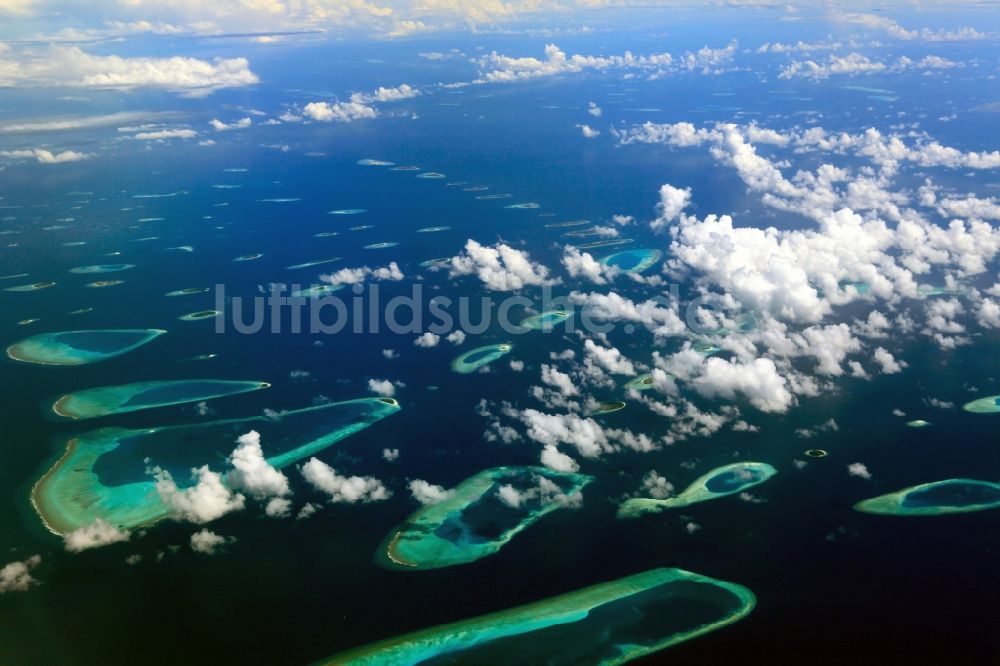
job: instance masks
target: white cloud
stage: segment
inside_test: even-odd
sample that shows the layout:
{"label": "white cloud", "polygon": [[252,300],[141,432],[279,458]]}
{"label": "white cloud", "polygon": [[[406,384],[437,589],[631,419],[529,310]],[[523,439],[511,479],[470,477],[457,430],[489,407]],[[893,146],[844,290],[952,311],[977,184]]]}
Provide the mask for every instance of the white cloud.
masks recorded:
{"label": "white cloud", "polygon": [[792,406],[794,399],[787,386],[788,382],[778,371],[773,360],[766,358],[758,358],[748,362],[730,361],[714,357],[705,360],[703,369],[699,375],[692,379],[691,384],[700,394],[708,398],[718,398],[733,399],[742,394],[753,406],[765,412],[785,412]]}
{"label": "white cloud", "polygon": [[531,261],[526,252],[514,249],[505,244],[501,243],[494,247],[484,246],[469,238],[462,253],[452,258],[450,276],[477,275],[487,288],[494,291],[515,291],[531,285],[540,286],[554,284],[558,281],[549,278],[549,272],[546,267]]}
{"label": "white cloud", "polygon": [[396,382],[386,379],[373,379],[368,380],[368,390],[371,392],[382,396],[391,397],[395,395],[397,387],[403,386],[400,382]]}
{"label": "white cloud", "polygon": [[216,118],[212,119],[209,124],[217,131],[227,131],[239,129],[244,129],[252,125],[252,119],[249,117],[245,117],[231,123],[225,123]]}
{"label": "white cloud", "polygon": [[547,445],[543,447],[540,459],[541,464],[550,469],[560,472],[575,472],[579,470],[579,465],[569,456],[559,451],[555,445]]}
{"label": "white cloud", "polygon": [[847,468],[849,475],[861,478],[867,480],[869,480],[873,477],[864,463],[856,462],[847,466]]}
{"label": "white cloud", "polygon": [[419,502],[424,505],[436,504],[448,499],[454,494],[454,490],[446,490],[442,486],[430,484],[429,482],[418,479],[414,479],[409,482],[408,487],[413,497]]}
{"label": "white cloud", "polygon": [[373,269],[367,266],[356,268],[344,268],[332,274],[320,275],[320,280],[335,286],[347,284],[359,284],[370,278],[377,281],[401,281],[405,277],[396,262],[392,262],[387,266]]}
{"label": "white cloud", "polygon": [[89,158],[92,155],[70,150],[63,151],[59,153],[54,153],[45,149],[36,148],[34,149],[28,149],[8,151],[0,151],[0,157],[15,159],[34,159],[43,164],[55,164],[79,161]]}
{"label": "white cloud", "polygon": [[64,544],[67,551],[77,552],[118,542],[127,541],[130,537],[129,532],[118,528],[97,517],[92,524],[64,534]]}
{"label": "white cloud", "polygon": [[209,555],[212,555],[218,552],[227,542],[226,538],[212,532],[206,528],[198,532],[191,535],[190,542],[190,546],[193,552]]}
{"label": "white cloud", "polygon": [[655,232],[668,227],[690,204],[691,200],[691,188],[680,189],[668,184],[663,184],[660,189],[660,201],[658,205],[659,216],[650,225]]}
{"label": "white cloud", "polygon": [[234,490],[243,491],[258,500],[288,495],[290,491],[289,483],[286,476],[267,462],[263,454],[259,432],[252,430],[237,438],[238,444],[230,456],[230,462],[234,469],[227,474],[226,481]]}
{"label": "white cloud", "polygon": [[357,102],[312,102],[305,105],[302,110],[303,115],[313,120],[323,122],[337,122],[346,123],[361,119],[369,119],[377,117],[377,111],[372,107]]}
{"label": "white cloud", "polygon": [[197,131],[190,129],[161,129],[158,130],[139,132],[133,135],[132,138],[138,140],[161,141],[176,138],[187,139],[197,136]]}
{"label": "white cloud", "polygon": [[249,68],[246,58],[217,58],[211,62],[195,58],[176,56],[167,58],[145,57],[127,57],[91,54],[76,46],[52,45],[48,47],[45,57],[34,57],[17,52],[0,55],[0,84],[17,85],[58,86],[113,89],[158,88],[191,96],[203,96],[223,88],[240,87],[255,84],[260,80]]}
{"label": "white cloud", "polygon": [[355,476],[347,477],[339,475],[336,470],[313,456],[301,469],[303,477],[316,489],[327,494],[331,502],[342,503],[372,502],[385,500],[391,497],[391,492],[377,479],[370,477],[363,477]]}
{"label": "white cloud", "polygon": [[382,456],[385,460],[389,462],[393,462],[399,459],[400,453],[398,449],[394,449],[384,448],[382,452]]}
{"label": "white cloud", "polygon": [[158,468],[152,470],[158,494],[175,519],[198,523],[208,523],[230,512],[243,509],[245,502],[244,496],[229,489],[224,483],[220,474],[212,471],[206,465],[191,470],[196,481],[195,485],[182,489],[178,488],[171,475],[165,470]]}
{"label": "white cloud", "polygon": [[31,570],[40,564],[42,558],[38,555],[33,555],[25,560],[12,562],[7,564],[0,569],[0,594],[16,591],[25,591],[38,582],[31,576]]}
{"label": "white cloud", "polygon": [[423,348],[429,348],[437,346],[440,341],[440,336],[434,333],[428,331],[418,336],[414,341],[414,345]]}
{"label": "white cloud", "polygon": [[947,41],[966,41],[987,39],[988,35],[970,27],[964,27],[953,30],[933,30],[926,28],[915,30],[908,30],[888,16],[865,13],[832,11],[830,17],[836,21],[860,25],[866,28],[882,31],[888,36],[902,40]]}
{"label": "white cloud", "polygon": [[959,67],[958,63],[936,56],[930,55],[916,61],[902,55],[895,62],[889,63],[873,60],[857,52],[845,56],[831,55],[824,61],[818,62],[811,60],[793,62],[779,73],[779,78],[788,79],[799,77],[819,80],[838,75],[852,76],[879,73],[895,73],[913,69],[927,70],[936,69],[948,69]]}
{"label": "white cloud", "polygon": [[594,138],[600,135],[600,131],[593,128],[586,124],[580,124],[575,126],[580,129],[581,133],[584,138]]}
{"label": "white cloud", "polygon": [[541,364],[541,379],[544,383],[557,389],[562,396],[569,397],[579,395],[579,389],[574,385],[571,377],[567,374],[560,371],[553,366],[546,364]]}
{"label": "white cloud", "polygon": [[451,343],[455,345],[459,345],[463,344],[466,339],[466,335],[464,331],[457,330],[447,335],[446,339]]}
{"label": "white cloud", "polygon": [[477,61],[483,73],[475,83],[505,83],[579,72],[586,70],[635,69],[655,70],[670,66],[674,58],[668,53],[663,53],[644,56],[637,56],[627,51],[624,55],[604,56],[573,55],[569,56],[554,44],[546,44],[545,49],[545,58],[541,60],[533,57],[512,57],[493,52]]}
{"label": "white cloud", "polygon": [[603,112],[601,108],[597,104],[593,102],[589,102],[588,107],[588,113],[595,117],[601,117]]}

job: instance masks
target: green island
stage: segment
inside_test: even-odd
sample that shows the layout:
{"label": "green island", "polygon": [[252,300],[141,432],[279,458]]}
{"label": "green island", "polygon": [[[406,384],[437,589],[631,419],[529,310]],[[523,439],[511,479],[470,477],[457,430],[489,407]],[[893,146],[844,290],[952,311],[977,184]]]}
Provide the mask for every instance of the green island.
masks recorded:
{"label": "green island", "polygon": [[146,344],[167,331],[160,329],[97,329],[46,333],[33,336],[20,341],[7,348],[7,356],[14,360],[45,365],[81,365],[106,360],[129,352]]}
{"label": "green island", "polygon": [[268,388],[270,383],[258,381],[232,381],[208,379],[149,381],[87,389],[63,395],[52,404],[52,411],[59,417],[76,420],[93,418],[153,408],[201,401]]}
{"label": "green island", "polygon": [[350,650],[317,663],[330,665],[479,664],[623,664],[724,627],[745,618],[756,606],[755,594],[743,586],[675,568],[658,568],[506,610],[414,632]]}
{"label": "green island", "polygon": [[[569,497],[578,494],[593,478],[582,474],[557,472],[541,467],[498,467],[482,471],[459,484],[447,500],[422,507],[389,534],[377,552],[376,561],[385,567],[409,570],[434,569],[468,563],[497,552],[520,532],[550,512],[565,507]],[[519,499],[515,502],[506,501],[500,490],[506,486],[515,491]]]}
{"label": "green island", "polygon": [[335,285],[327,284],[321,285],[314,285],[307,288],[296,290],[291,293],[289,297],[296,298],[318,298],[342,289],[346,286],[342,284]]}
{"label": "green island", "polygon": [[548,331],[570,318],[571,314],[561,310],[548,310],[528,317],[522,320],[518,326],[532,330],[543,330]]}
{"label": "green island", "polygon": [[667,509],[678,508],[735,494],[762,483],[766,481],[777,473],[774,467],[765,463],[755,462],[740,462],[719,467],[698,478],[682,492],[674,497],[664,499],[634,498],[627,500],[619,507],[618,518],[633,518],[648,512],[659,512]]}
{"label": "green island", "polygon": [[854,506],[855,510],[865,513],[885,515],[914,516],[931,516],[981,511],[1000,507],[1000,484],[986,481],[969,479],[949,479],[913,486],[899,491],[862,501]]}
{"label": "green island", "polygon": [[72,268],[69,272],[75,274],[96,274],[117,272],[131,269],[136,266],[133,264],[105,264],[91,265]]}
{"label": "green island", "polygon": [[963,410],[967,412],[981,414],[987,414],[1000,413],[1000,395],[994,395],[981,398],[967,403],[963,406]]}
{"label": "green island", "polygon": [[451,367],[453,371],[463,374],[468,374],[476,371],[480,368],[489,364],[507,354],[513,349],[513,345],[509,343],[500,343],[502,344],[489,345],[470,350],[459,356],[452,362]]}
{"label": "green island", "polygon": [[916,419],[907,422],[904,424],[908,427],[915,428],[923,428],[928,427],[932,425],[932,423],[922,419]]}
{"label": "green island", "polygon": [[169,472],[180,487],[190,486],[192,468],[221,461],[233,451],[236,438],[252,429],[260,433],[265,456],[271,465],[280,469],[307,458],[399,411],[399,404],[392,398],[364,398],[283,412],[280,419],[258,416],[201,423],[137,429],[108,427],[69,437],[62,454],[31,490],[32,503],[45,526],[55,534],[63,534],[90,525],[99,518],[120,528],[133,529],[166,518],[170,511],[160,497],[148,470],[155,465]]}
{"label": "green island", "polygon": [[609,255],[600,259],[600,263],[610,267],[617,268],[626,273],[640,273],[648,269],[657,263],[661,259],[662,254],[658,249],[634,248]]}
{"label": "green island", "polygon": [[182,321],[196,321],[213,318],[220,316],[223,312],[215,310],[203,310],[179,316],[178,319]]}
{"label": "green island", "polygon": [[43,282],[40,282],[5,288],[5,291],[12,292],[26,292],[37,291],[55,286],[57,282],[51,281],[47,281]]}
{"label": "green island", "polygon": [[625,408],[628,404],[623,401],[599,401],[593,408],[587,411],[589,415],[598,416],[615,412]]}
{"label": "green island", "polygon": [[590,242],[577,245],[575,246],[579,249],[593,249],[605,247],[611,247],[625,245],[634,242],[634,239],[621,238],[619,239],[610,239]]}
{"label": "green island", "polygon": [[165,294],[166,297],[178,297],[202,293],[206,293],[211,290],[207,287],[192,287],[172,291]]}
{"label": "green island", "polygon": [[626,390],[644,391],[654,388],[654,379],[652,374],[642,374],[632,379],[623,385]]}

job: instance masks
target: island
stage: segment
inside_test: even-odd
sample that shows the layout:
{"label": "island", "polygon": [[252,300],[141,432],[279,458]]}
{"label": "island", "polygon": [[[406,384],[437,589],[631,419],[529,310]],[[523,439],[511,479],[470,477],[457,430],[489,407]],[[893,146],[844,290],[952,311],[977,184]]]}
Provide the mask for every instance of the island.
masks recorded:
{"label": "island", "polygon": [[417,631],[341,653],[319,663],[331,666],[337,665],[472,664],[622,664],[719,629],[745,618],[756,605],[755,595],[744,586],[679,569],[658,568],[479,617]]}
{"label": "island", "polygon": [[280,469],[305,459],[399,411],[400,405],[392,398],[364,398],[287,411],[278,419],[261,416],[141,429],[107,427],[69,437],[63,452],[31,490],[32,503],[45,526],[55,534],[63,534],[92,524],[99,518],[119,528],[132,529],[153,523],[168,516],[170,511],[158,494],[149,469],[158,467],[169,472],[180,488],[192,486],[192,469],[208,464],[219,471],[219,463],[232,453],[237,437],[251,430],[259,431],[266,460],[274,467]]}
{"label": "island", "polygon": [[859,512],[884,515],[915,516],[932,516],[981,511],[1000,507],[1000,484],[986,481],[960,478],[939,481],[922,484],[860,502],[853,507]]}
{"label": "island", "polygon": [[507,354],[513,349],[513,345],[509,343],[500,343],[502,344],[489,345],[477,348],[469,351],[459,356],[452,362],[451,367],[453,371],[463,374],[467,374],[472,373]]}
{"label": "island", "polygon": [[682,507],[731,495],[741,492],[766,481],[778,472],[775,468],[765,463],[755,462],[740,462],[719,467],[698,478],[679,495],[665,499],[633,498],[626,501],[619,507],[618,518],[633,518],[647,512],[658,512],[668,509]]}
{"label": "island", "polygon": [[196,402],[268,388],[270,383],[258,381],[232,381],[209,379],[195,379],[191,380],[148,381],[112,386],[93,388],[66,394],[59,398],[52,406],[52,411],[59,417],[76,420],[87,419],[159,407]]}
{"label": "island", "polygon": [[593,477],[575,473],[556,472],[543,467],[499,467],[485,470],[461,482],[444,501],[422,507],[388,535],[376,554],[376,561],[385,567],[409,570],[435,569],[468,563],[497,552],[520,532],[551,512],[564,507],[591,481]]}
{"label": "island", "polygon": [[160,329],[95,329],[46,333],[33,336],[20,341],[7,348],[7,356],[14,360],[45,365],[81,365],[106,360],[129,352],[150,342],[167,331]]}

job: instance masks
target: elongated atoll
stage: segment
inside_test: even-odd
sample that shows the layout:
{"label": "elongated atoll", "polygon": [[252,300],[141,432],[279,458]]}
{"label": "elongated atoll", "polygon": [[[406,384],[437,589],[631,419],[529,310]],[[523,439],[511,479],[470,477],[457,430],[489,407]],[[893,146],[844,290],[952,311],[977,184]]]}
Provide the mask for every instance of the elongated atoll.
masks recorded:
{"label": "elongated atoll", "polygon": [[464,353],[452,361],[451,367],[453,371],[463,374],[468,374],[476,371],[480,368],[489,364],[507,354],[513,349],[513,345],[509,343],[500,343],[502,344],[489,345],[473,349]]}
{"label": "elongated atoll", "polygon": [[108,427],[70,437],[61,456],[34,486],[31,492],[32,503],[45,526],[54,533],[62,534],[93,524],[97,518],[120,528],[131,529],[155,522],[168,516],[169,510],[159,495],[149,469],[155,466],[170,473],[179,486],[184,487],[192,469],[209,464],[214,466],[232,452],[236,438],[250,430],[258,431],[267,461],[276,468],[281,469],[318,453],[339,441],[400,410],[398,403],[392,398],[364,398],[283,412],[279,419],[261,416],[182,425],[136,429]]}
{"label": "elongated atoll", "polygon": [[766,481],[778,472],[775,468],[765,463],[755,462],[740,462],[719,467],[698,478],[681,493],[674,497],[664,499],[634,498],[627,500],[619,507],[618,518],[632,518],[647,512],[657,512],[673,508],[678,508],[735,494]]}
{"label": "elongated atoll", "polygon": [[184,321],[196,321],[218,317],[223,314],[221,311],[213,310],[201,310],[203,311],[192,312],[178,317],[179,320]]}
{"label": "elongated atoll", "polygon": [[604,257],[599,261],[604,265],[615,268],[627,273],[641,273],[656,264],[661,259],[662,254],[658,249],[634,248],[618,252]]}
{"label": "elongated atoll", "polygon": [[76,274],[97,274],[118,272],[135,268],[134,264],[120,263],[122,264],[103,264],[83,266],[73,268],[68,272]]}
{"label": "elongated atoll", "polygon": [[55,286],[57,282],[51,281],[45,281],[43,282],[39,282],[21,285],[5,288],[5,291],[12,292],[28,292],[37,291]]}
{"label": "elongated atoll", "polygon": [[25,362],[47,365],[81,365],[106,360],[129,352],[146,344],[167,331],[160,329],[95,329],[38,334],[20,341],[7,348],[7,355],[12,359]]}
{"label": "elongated atoll", "polygon": [[350,650],[318,663],[330,666],[373,666],[446,663],[477,664],[593,664],[610,665],[621,664],[651,654],[727,626],[747,616],[757,604],[755,596],[747,587],[679,569],[659,568],[603,583],[507,610],[417,631]]}
{"label": "elongated atoll", "polygon": [[559,324],[570,318],[571,314],[562,310],[549,310],[527,317],[520,322],[520,327],[535,330],[550,330]]}
{"label": "elongated atoll", "polygon": [[986,481],[969,479],[949,479],[917,485],[857,503],[854,508],[859,512],[884,515],[915,516],[931,516],[981,511],[1000,507],[1000,484]]}
{"label": "elongated atoll", "polygon": [[[557,472],[541,467],[499,467],[485,470],[465,480],[454,489],[450,497],[441,502],[423,507],[390,533],[377,552],[377,561],[386,567],[411,570],[440,568],[471,562],[495,553],[519,533],[550,512],[577,501],[580,492],[593,478],[582,474]],[[504,499],[503,487],[509,487],[518,498],[516,503]]]}
{"label": "elongated atoll", "polygon": [[342,284],[337,285],[327,284],[321,285],[314,285],[307,288],[300,289],[292,292],[290,296],[294,298],[318,298],[343,289],[346,286]]}
{"label": "elongated atoll", "polygon": [[86,389],[61,396],[52,406],[52,410],[57,416],[75,420],[86,419],[153,408],[201,401],[263,389],[271,386],[267,382],[255,381],[233,381],[209,379],[150,381]]}
{"label": "elongated atoll", "polygon": [[654,388],[654,378],[652,374],[642,374],[632,379],[624,384],[624,388],[627,390],[644,391]]}
{"label": "elongated atoll", "polygon": [[963,406],[963,410],[970,413],[987,414],[1000,413],[1000,395],[993,395],[984,397],[967,403]]}

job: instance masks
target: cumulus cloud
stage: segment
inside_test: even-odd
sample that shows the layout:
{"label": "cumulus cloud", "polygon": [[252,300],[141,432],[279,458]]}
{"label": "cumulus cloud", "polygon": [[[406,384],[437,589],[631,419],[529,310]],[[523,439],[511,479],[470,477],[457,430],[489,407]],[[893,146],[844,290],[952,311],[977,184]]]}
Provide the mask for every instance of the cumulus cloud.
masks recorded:
{"label": "cumulus cloud", "polygon": [[253,429],[237,438],[237,446],[230,456],[230,463],[233,467],[226,477],[229,486],[238,491],[243,491],[255,499],[260,500],[287,495],[291,493],[287,476],[272,466],[264,457],[259,433]]}
{"label": "cumulus cloud", "polygon": [[405,385],[400,382],[396,382],[386,379],[373,379],[368,380],[368,390],[375,394],[387,397],[393,397],[396,393],[396,389]]}
{"label": "cumulus cloud", "polygon": [[125,57],[114,55],[97,55],[87,52],[76,46],[50,45],[44,58],[31,57],[18,51],[0,55],[0,84],[13,85],[63,86],[85,88],[100,88],[125,90],[137,88],[157,88],[192,96],[207,95],[219,89],[252,85],[260,80],[250,69],[246,58],[217,58],[211,61],[179,56],[165,58],[149,57]]}
{"label": "cumulus cloud", "polygon": [[37,583],[31,574],[31,570],[38,566],[42,558],[38,555],[33,555],[25,560],[12,562],[7,564],[0,569],[0,594],[18,591],[25,591]]}
{"label": "cumulus cloud", "polygon": [[658,205],[659,216],[651,224],[651,228],[655,231],[661,230],[677,219],[684,209],[689,206],[691,199],[691,188],[680,189],[669,184],[663,184],[660,189],[660,201]]}
{"label": "cumulus cloud", "polygon": [[391,497],[391,492],[378,480],[372,477],[342,476],[332,467],[314,457],[301,467],[303,477],[316,489],[328,495],[331,502],[338,503],[365,503],[385,500]]}
{"label": "cumulus cloud", "polygon": [[320,276],[320,280],[335,286],[359,284],[368,279],[379,281],[401,281],[405,277],[396,262],[391,262],[387,267],[371,268],[366,266],[358,268],[344,268],[334,273]]}
{"label": "cumulus cloud", "polygon": [[532,262],[526,252],[514,249],[508,245],[501,243],[493,247],[484,246],[469,238],[462,253],[452,258],[450,276],[476,275],[489,290],[496,291],[516,291],[528,286],[541,286],[555,284],[556,280],[549,278],[549,271],[545,266]]}
{"label": "cumulus cloud", "polygon": [[240,129],[244,129],[252,125],[252,119],[249,117],[245,117],[231,123],[225,123],[216,118],[212,119],[209,124],[217,131],[227,131]]}
{"label": "cumulus cloud", "polygon": [[530,57],[512,57],[493,52],[477,61],[483,73],[475,83],[506,83],[579,72],[586,70],[631,69],[641,69],[654,70],[669,66],[674,60],[669,53],[636,56],[627,51],[624,55],[604,56],[592,56],[576,54],[569,56],[554,44],[547,44],[544,49],[545,59]]}
{"label": "cumulus cloud", "polygon": [[869,480],[873,477],[864,463],[856,462],[847,466],[847,470],[849,475],[867,480]]}
{"label": "cumulus cloud", "polygon": [[454,490],[448,490],[439,485],[435,485],[423,480],[415,479],[408,482],[408,487],[413,497],[419,502],[424,505],[436,504],[448,499],[454,494]]}
{"label": "cumulus cloud", "polygon": [[594,138],[600,135],[600,131],[593,128],[588,125],[584,124],[576,125],[576,127],[580,129],[581,133],[584,138]]}
{"label": "cumulus cloud", "polygon": [[15,159],[33,159],[42,164],[56,164],[80,161],[92,157],[89,154],[68,150],[57,153],[54,153],[46,149],[36,148],[34,149],[8,150],[0,151],[0,157]]}
{"label": "cumulus cloud", "polygon": [[176,484],[169,472],[160,468],[151,469],[154,477],[156,489],[161,499],[169,509],[173,518],[196,523],[207,523],[231,512],[243,509],[246,497],[233,491],[225,485],[220,474],[212,471],[206,465],[198,468],[192,469],[195,485],[181,489]]}
{"label": "cumulus cloud", "polygon": [[853,76],[880,73],[897,73],[912,69],[925,70],[958,68],[959,64],[941,57],[930,55],[915,61],[905,56],[899,57],[896,61],[888,63],[874,60],[857,52],[845,56],[831,55],[824,61],[818,62],[811,60],[793,62],[781,71],[778,78],[787,79],[799,77],[817,80],[826,79],[832,76],[843,75]]}
{"label": "cumulus cloud", "polygon": [[228,542],[226,538],[212,532],[206,528],[191,535],[190,544],[192,551],[202,554],[211,555],[216,554]]}
{"label": "cumulus cloud", "polygon": [[365,104],[354,102],[312,102],[305,105],[302,110],[303,115],[315,121],[348,123],[355,120],[376,118],[378,112],[372,107]]}
{"label": "cumulus cloud", "polygon": [[437,346],[440,341],[440,336],[432,332],[428,331],[417,337],[414,341],[415,346],[423,348],[429,348]]}
{"label": "cumulus cloud", "polygon": [[107,545],[118,542],[126,541],[131,537],[128,532],[110,524],[98,517],[92,524],[64,534],[64,544],[67,551],[78,552]]}

